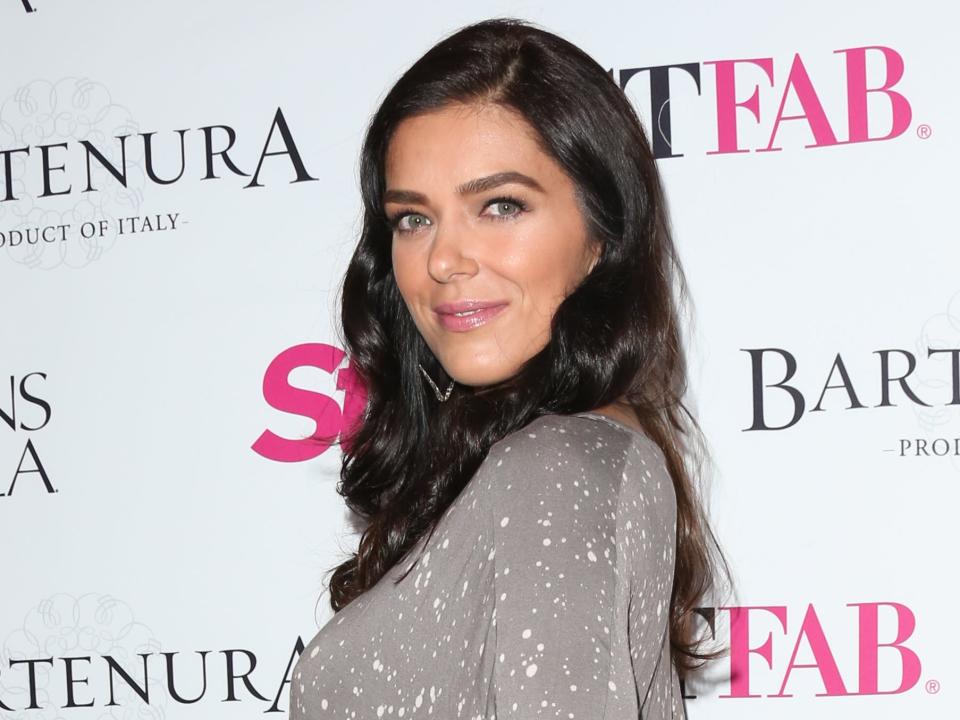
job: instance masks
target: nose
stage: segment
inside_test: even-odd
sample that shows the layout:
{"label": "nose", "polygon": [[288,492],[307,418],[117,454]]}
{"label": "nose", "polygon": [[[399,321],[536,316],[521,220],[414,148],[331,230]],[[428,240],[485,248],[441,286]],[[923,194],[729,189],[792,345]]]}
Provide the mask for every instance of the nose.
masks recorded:
{"label": "nose", "polygon": [[469,277],[476,274],[480,266],[474,256],[471,230],[464,224],[457,225],[449,220],[439,224],[435,231],[427,261],[429,274],[436,282],[445,283],[455,280],[458,276]]}

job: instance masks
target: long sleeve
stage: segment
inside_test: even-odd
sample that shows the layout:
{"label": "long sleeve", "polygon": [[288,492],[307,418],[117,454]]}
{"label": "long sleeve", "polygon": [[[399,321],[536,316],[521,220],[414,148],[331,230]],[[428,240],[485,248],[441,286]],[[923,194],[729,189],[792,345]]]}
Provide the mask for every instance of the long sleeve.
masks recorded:
{"label": "long sleeve", "polygon": [[[652,704],[675,709],[676,692],[671,680],[667,636],[675,537],[675,496],[659,447],[641,435],[594,420],[557,416],[537,423],[492,449],[491,469],[498,473],[491,508],[494,544],[494,634],[496,645],[493,685],[497,719],[636,720],[649,697],[658,696]],[[658,680],[664,687],[651,692]]]}

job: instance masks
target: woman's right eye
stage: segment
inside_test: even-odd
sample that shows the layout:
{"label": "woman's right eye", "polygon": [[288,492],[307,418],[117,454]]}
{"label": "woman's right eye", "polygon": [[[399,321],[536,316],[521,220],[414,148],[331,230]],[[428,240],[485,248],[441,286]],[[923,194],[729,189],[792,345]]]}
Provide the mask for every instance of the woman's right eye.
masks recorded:
{"label": "woman's right eye", "polygon": [[429,222],[425,216],[419,213],[407,211],[403,211],[393,215],[390,219],[390,224],[393,229],[402,233],[414,232],[419,229],[429,224]]}

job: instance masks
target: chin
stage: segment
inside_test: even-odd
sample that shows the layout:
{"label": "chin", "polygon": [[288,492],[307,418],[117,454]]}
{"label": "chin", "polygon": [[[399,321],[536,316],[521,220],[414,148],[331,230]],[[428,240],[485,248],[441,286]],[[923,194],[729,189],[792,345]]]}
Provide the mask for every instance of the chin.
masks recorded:
{"label": "chin", "polygon": [[504,367],[479,367],[475,366],[467,367],[455,365],[449,367],[445,366],[446,373],[459,384],[474,387],[480,387],[493,384],[509,378],[515,373],[516,369]]}

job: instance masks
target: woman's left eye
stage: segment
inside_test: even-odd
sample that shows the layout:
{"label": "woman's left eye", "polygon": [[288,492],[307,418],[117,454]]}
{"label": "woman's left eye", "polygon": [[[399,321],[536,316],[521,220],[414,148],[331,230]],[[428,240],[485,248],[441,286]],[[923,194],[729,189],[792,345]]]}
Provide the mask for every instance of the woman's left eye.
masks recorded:
{"label": "woman's left eye", "polygon": [[493,216],[499,219],[505,219],[514,217],[520,214],[526,210],[526,205],[521,201],[517,199],[508,197],[493,198],[486,206],[497,209]]}

